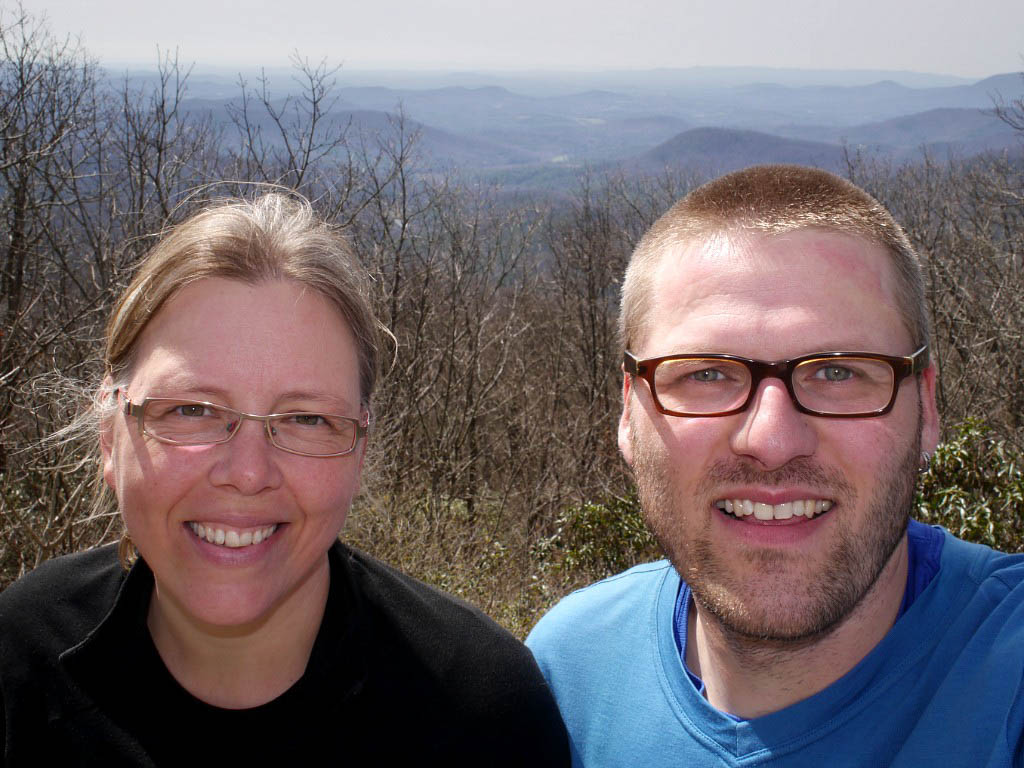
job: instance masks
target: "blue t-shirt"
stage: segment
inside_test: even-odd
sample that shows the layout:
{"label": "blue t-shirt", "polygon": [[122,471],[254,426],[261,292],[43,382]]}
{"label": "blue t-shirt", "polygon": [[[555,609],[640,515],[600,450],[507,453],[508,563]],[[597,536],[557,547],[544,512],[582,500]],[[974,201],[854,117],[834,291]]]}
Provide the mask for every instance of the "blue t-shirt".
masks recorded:
{"label": "blue t-shirt", "polygon": [[673,617],[680,586],[679,576],[667,561],[642,565],[569,595],[541,620],[527,640],[555,694],[570,735],[574,765],[598,768],[693,766],[851,766],[968,766],[975,768],[1024,765],[1024,556],[1001,553],[942,534],[938,570],[882,641],[851,670],[823,690],[783,710],[750,720],[734,720],[707,703],[687,676],[675,639]]}

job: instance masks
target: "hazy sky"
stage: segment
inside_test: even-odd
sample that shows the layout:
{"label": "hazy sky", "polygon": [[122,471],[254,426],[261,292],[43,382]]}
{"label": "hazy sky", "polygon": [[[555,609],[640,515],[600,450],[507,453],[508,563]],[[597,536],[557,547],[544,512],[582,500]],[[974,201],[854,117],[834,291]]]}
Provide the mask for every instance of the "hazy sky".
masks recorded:
{"label": "hazy sky", "polygon": [[[304,57],[354,68],[413,67],[472,69],[594,69],[744,65],[809,68],[900,69],[976,77],[1024,69],[1024,0],[630,0],[291,0],[23,0],[24,7],[35,14],[45,11],[55,33],[80,35],[85,48],[107,64],[155,63],[157,47],[179,51],[183,60],[201,65],[283,66],[294,49]],[[9,14],[11,0],[0,0]]]}

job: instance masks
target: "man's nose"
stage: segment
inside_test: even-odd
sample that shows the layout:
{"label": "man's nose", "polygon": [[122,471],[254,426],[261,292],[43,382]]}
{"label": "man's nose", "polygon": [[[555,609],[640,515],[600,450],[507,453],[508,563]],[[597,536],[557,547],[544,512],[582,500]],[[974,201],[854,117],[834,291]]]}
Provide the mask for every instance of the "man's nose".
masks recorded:
{"label": "man's nose", "polygon": [[730,440],[733,452],[757,462],[761,469],[773,470],[783,466],[794,458],[812,455],[817,448],[817,433],[811,416],[798,411],[783,380],[768,376],[761,381],[748,408],[738,416],[740,421]]}

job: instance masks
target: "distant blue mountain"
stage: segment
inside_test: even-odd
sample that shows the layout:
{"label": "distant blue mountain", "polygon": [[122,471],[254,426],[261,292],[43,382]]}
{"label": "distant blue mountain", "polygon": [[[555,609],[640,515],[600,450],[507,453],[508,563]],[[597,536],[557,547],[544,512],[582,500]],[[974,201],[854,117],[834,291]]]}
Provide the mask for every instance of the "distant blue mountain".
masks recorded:
{"label": "distant blue mountain", "polygon": [[[985,151],[1020,148],[1021,135],[992,116],[993,103],[1024,99],[1024,78],[1017,74],[1001,74],[973,82],[945,76],[899,72],[774,70],[754,68],[694,68],[640,72],[556,73],[379,73],[375,83],[369,73],[340,72],[329,123],[369,133],[389,127],[400,112],[408,130],[418,134],[422,166],[430,171],[443,168],[505,180],[521,191],[534,184],[550,187],[570,181],[584,168],[616,168],[639,173],[657,172],[668,167],[724,171],[753,163],[783,161],[841,169],[842,145],[864,148],[900,161],[916,157],[924,148],[935,154],[969,156]],[[187,108],[231,129],[225,103],[239,99],[239,81],[214,74],[192,75]],[[269,74],[271,92],[281,99],[297,87],[294,78],[274,71]],[[154,72],[130,72],[132,84],[154,83]],[[263,132],[270,137],[274,129],[264,117]]]}
{"label": "distant blue mountain", "polygon": [[1021,148],[1024,137],[996,116],[992,110],[940,108],[882,121],[852,126],[783,126],[774,131],[780,135],[807,140],[849,144],[888,154],[901,159],[918,155],[922,149],[957,152],[967,156],[986,151]]}
{"label": "distant blue mountain", "polygon": [[619,164],[624,171],[636,173],[658,173],[666,169],[695,169],[711,174],[719,174],[751,165],[766,163],[791,163],[814,166],[836,171],[843,165],[843,151],[838,145],[782,137],[760,132],[718,128],[697,128],[685,132],[636,157]]}

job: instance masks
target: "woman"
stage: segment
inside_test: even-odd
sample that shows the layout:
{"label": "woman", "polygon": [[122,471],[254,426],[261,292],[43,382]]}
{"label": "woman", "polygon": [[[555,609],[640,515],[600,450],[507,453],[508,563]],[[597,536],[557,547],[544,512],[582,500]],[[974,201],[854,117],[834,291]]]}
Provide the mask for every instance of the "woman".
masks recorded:
{"label": "woman", "polygon": [[483,615],[346,547],[337,540],[359,481],[370,421],[370,399],[378,369],[377,324],[370,307],[366,278],[340,237],[314,218],[308,205],[273,193],[251,203],[237,200],[208,209],[175,228],[149,254],[110,317],[106,340],[106,370],[96,418],[104,482],[115,495],[127,534],[120,548],[106,547],[48,562],[0,594],[0,740],[6,765],[352,764],[357,765],[559,765],[567,763],[566,737],[554,704],[528,651]]}

